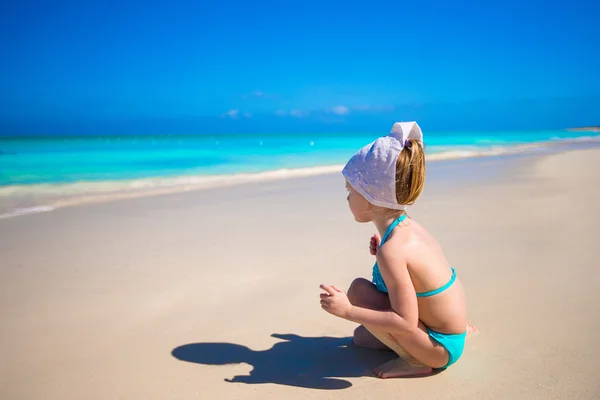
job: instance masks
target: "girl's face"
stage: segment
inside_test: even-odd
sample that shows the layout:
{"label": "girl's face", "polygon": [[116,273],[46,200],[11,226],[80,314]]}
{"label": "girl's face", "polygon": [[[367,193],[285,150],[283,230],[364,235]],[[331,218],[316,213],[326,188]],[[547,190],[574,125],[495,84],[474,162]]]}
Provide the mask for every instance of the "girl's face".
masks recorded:
{"label": "girl's face", "polygon": [[373,216],[372,215],[373,206],[359,193],[353,189],[351,185],[346,181],[346,188],[349,193],[347,198],[349,205],[350,210],[354,216],[355,220],[362,223],[372,221]]}

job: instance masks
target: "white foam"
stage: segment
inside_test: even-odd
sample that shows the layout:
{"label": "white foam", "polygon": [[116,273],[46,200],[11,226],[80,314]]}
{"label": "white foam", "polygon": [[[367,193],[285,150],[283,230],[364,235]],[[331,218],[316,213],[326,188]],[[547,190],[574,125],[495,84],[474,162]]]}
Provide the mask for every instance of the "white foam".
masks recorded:
{"label": "white foam", "polygon": [[[0,187],[0,198],[12,199],[11,204],[24,203],[19,200],[27,200],[28,206],[34,198],[42,206],[21,208],[5,214],[0,214],[0,218],[6,218],[34,213],[51,211],[59,207],[85,203],[170,193],[175,193],[243,184],[273,181],[291,178],[308,177],[318,175],[340,173],[344,165],[330,165],[291,169],[283,169],[253,173],[245,173],[226,175],[197,175],[149,178],[118,181],[88,181],[58,184],[16,185]],[[428,162],[436,161],[507,155],[548,149],[555,144],[559,143],[590,141],[596,142],[600,140],[600,136],[587,136],[589,137],[555,140],[527,144],[460,147],[440,147],[432,146],[431,151],[426,156]]]}
{"label": "white foam", "polygon": [[37,207],[18,208],[8,213],[0,214],[0,219],[1,219],[31,214],[52,211],[56,208],[52,206],[35,206]]}
{"label": "white foam", "polygon": [[552,137],[551,140],[556,141],[565,142],[583,142],[596,141],[600,140],[600,136],[596,135],[597,136],[583,136],[571,138]]}

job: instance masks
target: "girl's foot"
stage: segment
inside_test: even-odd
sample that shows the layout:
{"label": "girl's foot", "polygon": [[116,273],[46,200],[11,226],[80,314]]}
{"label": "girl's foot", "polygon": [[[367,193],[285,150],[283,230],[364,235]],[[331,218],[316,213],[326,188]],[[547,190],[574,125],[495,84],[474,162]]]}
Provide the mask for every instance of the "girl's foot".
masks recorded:
{"label": "girl's foot", "polygon": [[475,326],[470,323],[468,323],[466,333],[467,331],[467,337],[478,332],[478,330]]}
{"label": "girl's foot", "polygon": [[433,372],[433,368],[422,365],[414,365],[399,358],[397,358],[381,365],[374,369],[374,374],[380,378],[384,379],[388,378],[409,377],[413,377],[427,375]]}

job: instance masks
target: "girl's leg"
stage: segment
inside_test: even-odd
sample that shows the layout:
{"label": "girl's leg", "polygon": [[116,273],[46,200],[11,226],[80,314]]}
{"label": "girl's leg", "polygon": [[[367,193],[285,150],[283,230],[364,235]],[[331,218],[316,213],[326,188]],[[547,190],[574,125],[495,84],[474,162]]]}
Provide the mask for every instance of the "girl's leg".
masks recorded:
{"label": "girl's leg", "polygon": [[[347,294],[350,301],[354,306],[376,310],[389,310],[391,306],[388,295],[378,291],[373,283],[363,278],[357,278],[352,283]],[[410,360],[412,357],[395,343],[393,348],[392,348],[375,336],[364,326],[360,325],[354,332],[353,341],[357,346],[377,349],[390,350],[394,351],[404,359]]]}
{"label": "girl's leg", "polygon": [[[400,336],[374,330],[361,326],[355,330],[354,342],[358,345],[363,345],[367,347],[388,348],[397,353],[401,358],[384,364],[375,369],[375,374],[382,378],[423,375],[431,373],[433,367],[438,368],[444,366],[448,360],[448,353],[441,345],[430,338],[424,325],[419,322],[419,329],[411,336]],[[391,308],[388,295],[378,291],[372,283],[359,277],[352,284],[348,292],[348,296],[352,304],[361,307],[378,310],[385,310]]]}
{"label": "girl's leg", "polygon": [[[377,291],[374,284],[363,278],[357,278],[352,283],[347,294],[351,303],[356,306],[376,310],[386,310],[392,308],[387,294]],[[381,349],[389,349],[369,332],[364,326],[360,325],[354,332],[354,341],[357,346],[362,347],[369,347]],[[477,328],[469,322],[466,329],[467,336],[478,332]]]}
{"label": "girl's leg", "polygon": [[440,368],[447,364],[449,356],[446,349],[430,337],[424,324],[420,321],[418,328],[412,335],[395,335],[370,329],[366,327],[375,337],[398,354],[400,358],[390,361],[379,366],[374,370],[375,374],[381,378],[388,378],[427,375],[433,372],[433,369]]}
{"label": "girl's leg", "polygon": [[353,337],[353,341],[355,345],[359,347],[375,349],[380,350],[384,350],[393,351],[384,344],[372,334],[362,325],[360,325],[354,330]]}
{"label": "girl's leg", "polygon": [[[374,285],[366,279],[360,278],[356,278],[352,283],[348,291],[347,295],[351,303],[355,306],[376,310],[384,310],[392,308],[387,295],[376,290],[373,291]],[[363,347],[387,350],[392,350],[374,336],[361,324],[354,330],[353,341],[356,346]]]}

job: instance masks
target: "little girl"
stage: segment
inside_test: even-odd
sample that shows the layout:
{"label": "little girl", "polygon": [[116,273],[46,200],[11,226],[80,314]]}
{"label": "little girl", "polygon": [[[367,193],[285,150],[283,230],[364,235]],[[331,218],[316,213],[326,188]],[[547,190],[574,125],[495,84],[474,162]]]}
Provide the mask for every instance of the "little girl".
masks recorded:
{"label": "little girl", "polygon": [[362,278],[354,279],[347,294],[335,286],[320,285],[325,292],[320,295],[322,308],[333,315],[361,324],[354,333],[354,342],[360,346],[392,349],[401,357],[375,368],[375,375],[384,378],[432,374],[433,369],[444,369],[456,362],[463,352],[467,323],[465,293],[454,269],[448,263],[438,243],[424,228],[408,217],[405,211],[408,205],[413,204],[423,190],[425,178],[425,161],[421,128],[414,122],[394,124],[391,133],[362,148],[349,161],[343,169],[348,195],[349,207],[357,223],[373,222],[382,238],[376,235],[371,238],[371,253],[376,255],[372,283]]}

